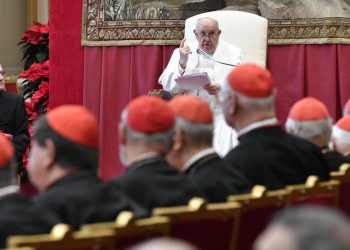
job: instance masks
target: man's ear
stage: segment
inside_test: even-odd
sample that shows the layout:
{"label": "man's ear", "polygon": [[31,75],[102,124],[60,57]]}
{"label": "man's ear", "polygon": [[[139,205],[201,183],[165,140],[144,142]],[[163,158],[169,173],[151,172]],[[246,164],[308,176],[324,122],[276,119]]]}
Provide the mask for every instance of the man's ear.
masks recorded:
{"label": "man's ear", "polygon": [[218,30],[218,36],[222,35],[221,34],[221,30]]}
{"label": "man's ear", "polygon": [[122,145],[126,145],[127,142],[125,132],[123,127],[121,123],[119,123],[118,127],[118,131],[119,143]]}
{"label": "man's ear", "polygon": [[178,151],[179,151],[184,147],[185,143],[185,137],[184,133],[181,129],[177,128],[175,131],[175,133],[173,137],[173,150]]}
{"label": "man's ear", "polygon": [[51,139],[46,139],[45,142],[45,146],[44,144],[45,150],[45,154],[43,158],[44,164],[42,164],[48,168],[51,168],[56,160],[56,147],[54,143]]}

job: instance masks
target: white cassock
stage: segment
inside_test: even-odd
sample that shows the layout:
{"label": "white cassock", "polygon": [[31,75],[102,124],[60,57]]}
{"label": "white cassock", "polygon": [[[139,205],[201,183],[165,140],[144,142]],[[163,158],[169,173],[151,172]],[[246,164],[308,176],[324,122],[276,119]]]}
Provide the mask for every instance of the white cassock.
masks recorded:
{"label": "white cassock", "polygon": [[[219,155],[223,156],[235,146],[238,144],[236,131],[227,125],[224,119],[222,108],[222,99],[220,91],[215,95],[209,95],[207,91],[203,89],[199,89],[197,90],[186,90],[186,92],[200,97],[204,99],[209,103],[214,115],[214,131],[213,146]],[[207,72],[212,82],[217,84],[222,85],[226,77],[234,67],[221,64],[213,61],[204,56],[197,53],[198,43],[193,43],[188,45],[190,46],[192,53],[189,57],[185,71],[183,75],[202,72]],[[158,81],[163,87],[167,91],[173,94],[177,94],[184,91],[176,84],[175,79],[181,75],[180,73],[179,62],[180,56],[179,49],[175,49],[169,62],[166,68],[160,77]],[[243,50],[233,45],[222,40],[219,40],[216,50],[212,56],[215,60],[226,63],[237,65],[244,63],[247,59]]]}

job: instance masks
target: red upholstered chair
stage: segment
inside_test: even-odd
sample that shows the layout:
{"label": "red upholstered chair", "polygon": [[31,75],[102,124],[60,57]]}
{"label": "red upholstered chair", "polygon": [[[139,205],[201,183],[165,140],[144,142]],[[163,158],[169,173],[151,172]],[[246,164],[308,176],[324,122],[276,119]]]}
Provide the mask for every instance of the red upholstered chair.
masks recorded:
{"label": "red upholstered chair", "polygon": [[122,211],[118,216],[115,222],[97,223],[85,225],[81,228],[81,232],[90,232],[97,231],[105,229],[114,230],[114,250],[122,250],[135,244],[149,239],[157,237],[168,236],[170,231],[170,218],[162,216],[154,216],[149,218],[139,219],[135,219],[132,213],[127,211]]}
{"label": "red upholstered chair", "polygon": [[265,229],[274,213],[286,206],[288,199],[288,194],[286,190],[267,191],[266,187],[259,185],[253,186],[252,192],[248,194],[229,196],[228,199],[229,202],[238,202],[242,204],[242,207],[240,224],[237,236],[237,243],[236,250],[248,250],[252,249],[253,242],[260,233]]}
{"label": "red upholstered chair", "polygon": [[9,79],[11,80],[6,80],[5,83],[5,87],[6,91],[18,94],[19,92],[19,90],[16,79]]}
{"label": "red upholstered chair", "polygon": [[7,243],[8,248],[24,247],[28,246],[38,250],[93,250],[97,249],[102,250],[114,250],[113,241],[113,230],[106,229],[102,229],[98,231],[78,232],[73,232],[69,226],[64,224],[59,224],[54,226],[50,234],[33,235],[21,236],[12,236],[8,238]]}
{"label": "red upholstered chair", "polygon": [[235,250],[236,235],[239,221],[241,205],[235,202],[229,203],[206,204],[203,199],[198,198],[194,198],[189,202],[188,206],[184,206],[161,208],[156,208],[152,211],[154,215],[161,215],[168,216],[172,219],[170,236],[184,240],[197,246],[202,250]]}
{"label": "red upholstered chair", "polygon": [[346,213],[349,217],[350,215],[350,198],[349,200],[350,194],[350,164],[342,164],[339,169],[339,171],[333,172],[331,172],[331,179],[334,180],[340,181],[340,185],[339,196],[338,205],[339,209]]}
{"label": "red upholstered chair", "polygon": [[338,203],[339,189],[340,184],[339,181],[333,180],[322,182],[320,182],[318,176],[309,176],[307,179],[305,184],[287,186],[286,189],[289,193],[289,204],[290,206],[302,204],[314,204],[328,206],[333,207],[337,207]]}

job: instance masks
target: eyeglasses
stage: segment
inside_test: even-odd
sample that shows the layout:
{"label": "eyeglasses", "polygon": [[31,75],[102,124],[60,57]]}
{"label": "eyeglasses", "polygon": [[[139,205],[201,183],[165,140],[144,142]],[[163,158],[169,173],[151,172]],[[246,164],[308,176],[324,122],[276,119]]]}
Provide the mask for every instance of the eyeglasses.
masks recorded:
{"label": "eyeglasses", "polygon": [[1,76],[2,75],[6,75],[6,72],[2,70],[3,71],[0,71]]}
{"label": "eyeglasses", "polygon": [[204,39],[206,36],[210,39],[215,39],[217,36],[217,32],[212,31],[212,32],[207,33],[202,31],[203,32],[199,32],[198,35],[201,39]]}

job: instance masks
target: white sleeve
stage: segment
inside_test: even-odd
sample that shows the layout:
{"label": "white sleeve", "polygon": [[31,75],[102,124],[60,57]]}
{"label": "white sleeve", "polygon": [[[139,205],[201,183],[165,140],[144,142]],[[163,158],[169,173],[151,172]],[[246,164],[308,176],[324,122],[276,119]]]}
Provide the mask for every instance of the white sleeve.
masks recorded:
{"label": "white sleeve", "polygon": [[176,84],[175,79],[180,76],[179,65],[180,54],[179,53],[179,49],[175,49],[173,53],[167,66],[161,75],[158,80],[158,83],[162,85],[164,90],[165,90],[171,93],[171,94],[175,94],[179,93],[182,89]]}

